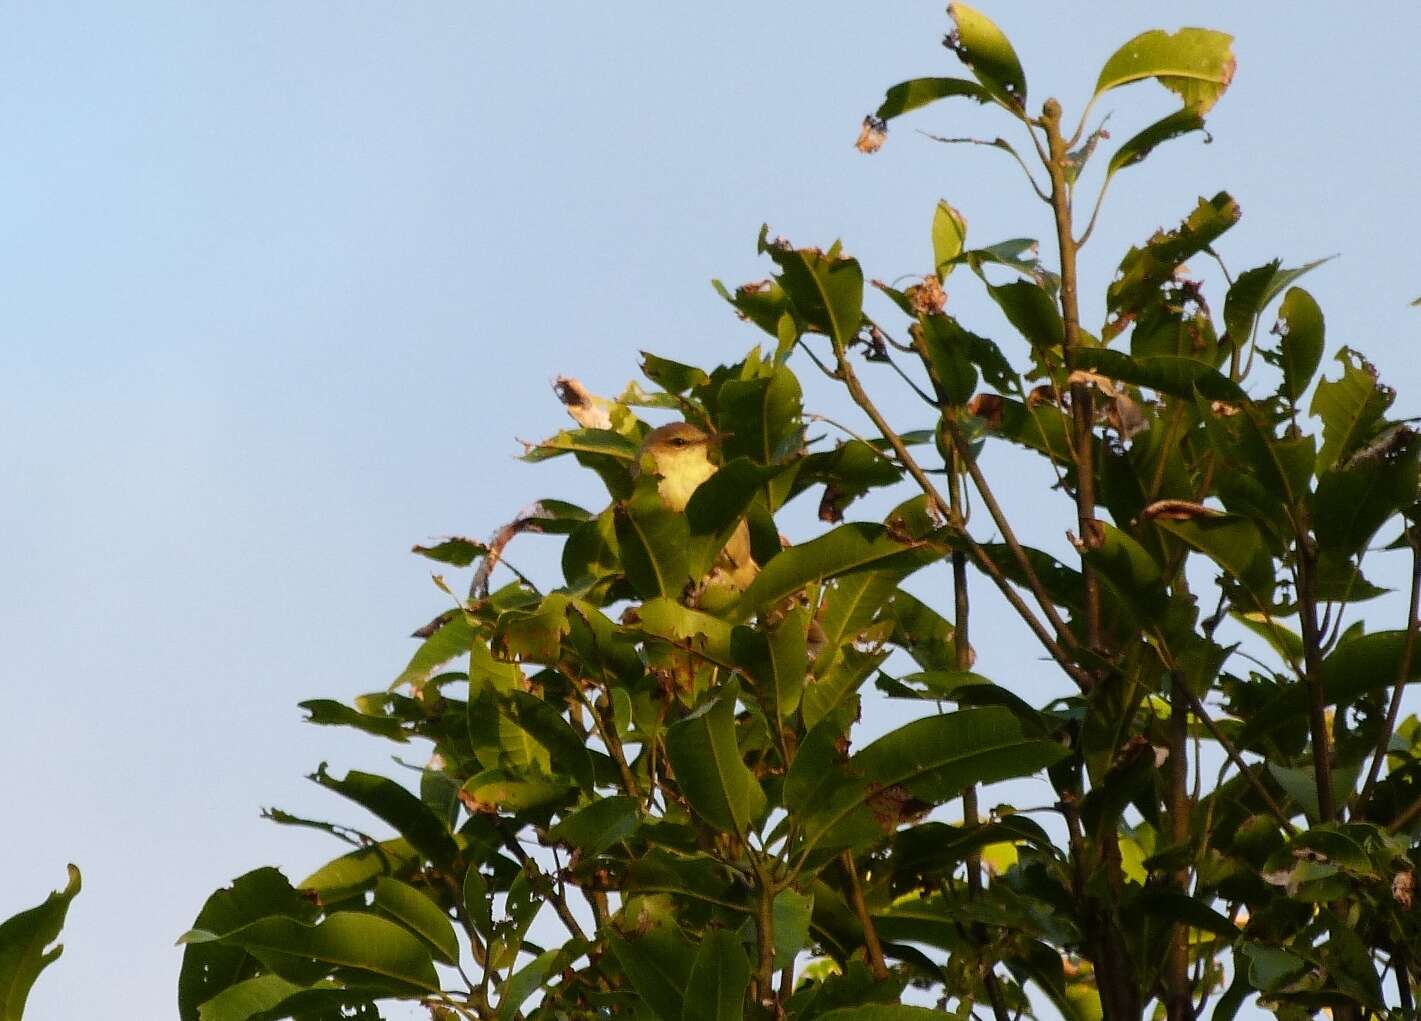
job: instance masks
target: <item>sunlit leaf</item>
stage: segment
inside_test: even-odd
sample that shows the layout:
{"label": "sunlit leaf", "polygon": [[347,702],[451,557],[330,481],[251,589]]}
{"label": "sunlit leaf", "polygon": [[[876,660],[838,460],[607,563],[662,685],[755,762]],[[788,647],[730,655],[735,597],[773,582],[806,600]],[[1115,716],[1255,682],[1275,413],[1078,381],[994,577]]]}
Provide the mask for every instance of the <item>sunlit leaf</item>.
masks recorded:
{"label": "sunlit leaf", "polygon": [[1232,37],[1223,33],[1199,28],[1184,28],[1174,33],[1155,30],[1142,33],[1129,41],[1111,56],[1101,70],[1095,89],[1096,97],[1109,90],[1147,78],[1154,78],[1181,98],[1184,106],[1206,113],[1228,87],[1234,75],[1235,61],[1231,48]]}
{"label": "sunlit leaf", "polygon": [[371,914],[352,912],[337,912],[329,915],[320,923],[309,925],[288,917],[268,916],[226,933],[190,930],[180,942],[195,944],[215,943],[255,952],[269,951],[317,961],[329,966],[350,968],[394,979],[416,989],[437,990],[440,985],[429,952],[421,941],[394,922]]}
{"label": "sunlit leaf", "polygon": [[1012,45],[1000,28],[974,8],[959,2],[949,4],[948,12],[955,24],[955,33],[950,39],[953,49],[991,96],[1010,110],[1022,110],[1027,98],[1027,88],[1024,72]]}

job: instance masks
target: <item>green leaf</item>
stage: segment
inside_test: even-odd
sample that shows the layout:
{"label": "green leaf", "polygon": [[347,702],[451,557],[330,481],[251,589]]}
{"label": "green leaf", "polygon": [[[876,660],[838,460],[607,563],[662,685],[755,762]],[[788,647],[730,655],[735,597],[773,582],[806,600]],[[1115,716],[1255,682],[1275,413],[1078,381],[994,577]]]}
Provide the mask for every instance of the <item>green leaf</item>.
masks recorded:
{"label": "green leaf", "polygon": [[1156,518],[1154,524],[1180,539],[1191,548],[1206,555],[1230,576],[1242,582],[1259,596],[1272,586],[1272,566],[1265,553],[1261,534],[1254,522],[1236,515],[1222,515],[1217,517],[1204,517],[1179,521]]}
{"label": "green leaf", "polygon": [[734,666],[731,648],[732,624],[715,616],[691,609],[671,599],[660,598],[646,601],[638,610],[638,626],[642,632],[691,651],[704,658],[720,665]]}
{"label": "green leaf", "polygon": [[1045,288],[1036,283],[1028,281],[1015,281],[999,286],[987,285],[989,294],[1002,310],[1009,322],[1036,348],[1059,348],[1063,343],[1064,327],[1056,302]]}
{"label": "green leaf", "polygon": [[[688,570],[692,578],[704,578],[741,524],[757,495],[764,491],[765,484],[779,473],[779,468],[762,466],[745,457],[736,457],[713,474],[694,491],[684,510],[688,527]],[[744,423],[747,441],[753,442],[752,418],[747,417],[732,418],[738,429]],[[796,385],[795,422],[794,433],[798,433],[797,417],[799,410]],[[722,390],[722,409],[726,406],[726,393],[732,386],[727,384]],[[755,420],[763,425],[771,409],[760,407],[767,414]]]}
{"label": "green leaf", "polygon": [[966,221],[959,212],[945,201],[940,200],[935,208],[931,233],[935,270],[944,280],[954,267],[954,261],[963,251],[967,229]]}
{"label": "green leaf", "polygon": [[672,921],[662,921],[640,936],[625,938],[614,933],[608,935],[607,942],[634,989],[657,1016],[664,1021],[676,1021],[682,1016],[688,983],[696,958],[695,949]]}
{"label": "green leaf", "polygon": [[[367,846],[337,857],[315,871],[299,884],[299,889],[312,891],[326,904],[336,903],[370,888],[379,876],[412,871],[422,857],[403,837]],[[200,916],[194,927],[212,929],[213,925],[206,924]],[[237,922],[217,926],[218,929],[234,928]],[[247,920],[269,912],[264,911]]]}
{"label": "green leaf", "polygon": [[1112,156],[1107,168],[1107,179],[1114,176],[1118,171],[1142,162],[1157,147],[1165,142],[1191,132],[1203,130],[1205,120],[1198,109],[1186,107],[1150,125],[1123,143]]}
{"label": "green leaf", "polygon": [[859,1006],[838,1008],[819,1015],[816,1021],[942,1021],[943,1015],[942,1011],[917,1006],[894,1004],[866,1004]]}
{"label": "green leaf", "polygon": [[[1142,248],[1132,247],[1120,264],[1119,272],[1107,290],[1107,311],[1113,315],[1129,317],[1156,298],[1162,285],[1173,280],[1180,265],[1207,247],[1238,221],[1241,211],[1237,201],[1222,191],[1209,201],[1201,198],[1192,213],[1175,230],[1157,232]],[[1106,329],[1107,340],[1113,331]]]}
{"label": "green leaf", "polygon": [[683,1021],[740,1021],[744,1016],[745,997],[749,983],[749,964],[739,940],[730,932],[717,928],[707,932],[703,937],[688,979],[682,1017]]}
{"label": "green leaf", "polygon": [[887,650],[867,652],[850,645],[839,650],[829,658],[827,667],[816,665],[816,675],[813,683],[806,688],[803,694],[801,712],[805,726],[812,728],[844,706],[853,704],[850,700],[867,679],[882,664],[889,654]]}
{"label": "green leaf", "polygon": [[531,444],[521,459],[531,463],[535,463],[568,453],[579,453],[603,456],[627,463],[628,467],[636,461],[638,442],[616,430],[586,428],[560,431],[552,437],[535,444]]}
{"label": "green leaf", "polygon": [[1246,400],[1247,396],[1240,387],[1205,362],[1182,356],[1162,355],[1134,357],[1106,348],[1081,348],[1074,353],[1078,367],[1090,369],[1115,380],[1149,388],[1173,396],[1192,399],[1195,391],[1207,399],[1234,402]]}
{"label": "green leaf", "polygon": [[480,810],[493,810],[517,814],[551,806],[564,800],[571,791],[572,783],[560,777],[539,775],[535,773],[526,774],[504,769],[488,769],[470,777],[462,787],[463,796]]}
{"label": "green leaf", "polygon": [[329,726],[347,726],[401,743],[407,740],[401,720],[396,717],[363,713],[334,700],[317,699],[300,702],[297,706],[311,714],[304,722]]}
{"label": "green leaf", "polygon": [[[210,931],[228,931],[271,914],[280,914],[306,921],[314,920],[319,910],[313,903],[292,887],[281,873],[273,868],[258,868],[236,879],[230,888],[221,889],[210,895],[194,922],[194,928]],[[199,1007],[222,990],[247,975],[250,958],[243,949],[209,944],[190,944],[185,948],[178,985],[178,1006],[182,1021],[197,1021]],[[377,848],[361,849],[373,853]]]}
{"label": "green leaf", "polygon": [[1185,107],[1196,109],[1200,114],[1207,113],[1231,82],[1235,68],[1235,59],[1231,50],[1232,37],[1220,32],[1195,28],[1184,28],[1172,34],[1159,30],[1148,31],[1133,38],[1113,54],[1104,65],[1096,83],[1095,97],[1115,88],[1149,78],[1154,78],[1181,98]]}
{"label": "green leaf", "polygon": [[1259,317],[1276,296],[1294,281],[1328,260],[1320,259],[1295,268],[1282,269],[1279,259],[1239,274],[1228,289],[1225,300],[1224,319],[1227,334],[1236,349],[1244,347],[1252,336]]}
{"label": "green leaf", "polygon": [[971,334],[961,328],[956,319],[947,315],[923,315],[919,321],[928,370],[935,390],[941,401],[951,405],[962,405],[971,399],[976,390],[978,375],[971,358]]}
{"label": "green leaf", "polygon": [[309,779],[354,801],[393,827],[414,847],[437,865],[448,866],[457,857],[458,849],[446,826],[420,799],[400,785],[382,776],[351,770],[344,779],[339,780],[325,772],[325,763]]}
{"label": "green leaf", "polygon": [[709,377],[702,369],[658,356],[646,351],[642,351],[641,370],[648,378],[662,387],[669,393],[680,394],[709,382]]}
{"label": "green leaf", "polygon": [[924,543],[900,540],[886,526],[865,522],[855,522],[842,525],[815,539],[786,549],[769,561],[742,595],[738,610],[742,619],[778,602],[813,582],[820,582],[852,571],[873,568],[883,569],[920,566],[940,557],[942,553]]}
{"label": "green leaf", "polygon": [[535,992],[546,984],[565,962],[568,956],[564,947],[543,952],[507,979],[500,990],[497,1014],[498,1021],[511,1021],[517,1014],[522,1005]]}
{"label": "green leaf", "polygon": [[809,614],[804,607],[795,607],[772,627],[735,627],[731,637],[731,654],[738,667],[755,683],[757,692],[767,712],[774,713],[781,719],[789,716],[798,708],[808,666],[807,637]]}
{"label": "green leaf", "polygon": [[721,690],[717,697],[705,703],[667,730],[666,749],[678,784],[693,809],[710,825],[743,835],[764,810],[765,796],[754,776],[744,763],[737,741],[735,722],[735,689],[733,685]]}
{"label": "green leaf", "polygon": [[798,892],[792,889],[783,889],[775,896],[772,908],[772,918],[775,948],[774,969],[781,970],[793,964],[799,952],[809,945],[809,936],[814,900],[813,895]]}
{"label": "green leaf", "polygon": [[1291,402],[1296,402],[1308,386],[1320,363],[1324,347],[1324,317],[1318,304],[1307,291],[1297,287],[1289,289],[1279,310],[1280,350],[1282,360],[1283,382],[1279,393]]}
{"label": "green leaf", "polygon": [[629,500],[614,509],[615,530],[627,579],[643,598],[662,596],[678,599],[691,579],[687,555],[689,532],[685,515],[671,510],[663,505],[658,494],[655,477],[645,475]]}
{"label": "green leaf", "polygon": [[767,251],[782,270],[779,282],[803,322],[815,330],[829,336],[837,347],[847,347],[858,334],[862,322],[863,274],[857,260],[839,256],[836,248],[827,253],[814,249],[794,249],[771,245]]}
{"label": "green leaf", "polygon": [[1317,471],[1320,475],[1338,461],[1364,444],[1376,431],[1382,416],[1395,399],[1395,391],[1379,382],[1375,367],[1349,348],[1343,348],[1336,356],[1343,366],[1343,375],[1337,380],[1323,380],[1317,383],[1309,413],[1323,420],[1323,444],[1317,459]]}
{"label": "green leaf", "polygon": [[404,684],[418,685],[428,679],[437,669],[456,657],[467,654],[477,638],[473,624],[465,613],[455,610],[450,613],[439,628],[422,643],[405,668],[390,686],[392,690]]}
{"label": "green leaf", "polygon": [[376,883],[373,902],[376,907],[404,925],[427,942],[434,949],[436,957],[444,963],[452,965],[457,963],[459,951],[453,925],[443,910],[420,891],[409,885],[387,877],[381,877]]}
{"label": "green leaf", "polygon": [[271,951],[299,958],[312,959],[334,967],[347,967],[386,977],[418,989],[438,990],[439,982],[430,953],[422,942],[399,925],[379,916],[358,912],[334,912],[318,924],[308,925],[287,917],[269,916],[222,934],[196,929],[184,935],[179,943],[199,944],[214,943],[255,952]]}
{"label": "green leaf", "polygon": [[1255,943],[1242,943],[1239,949],[1248,962],[1248,973],[1250,984],[1261,992],[1267,993],[1279,988],[1308,968],[1307,961],[1288,951]]}
{"label": "green leaf", "polygon": [[[747,478],[756,477],[752,469],[734,469],[734,458],[744,457],[758,465],[772,465],[782,461],[800,445],[801,388],[796,376],[789,368],[779,367],[772,374],[748,380],[729,380],[719,390],[717,421],[723,437],[723,455],[732,462],[725,467]],[[723,472],[719,472],[704,485],[714,481]],[[763,472],[757,482],[764,484]],[[720,485],[730,487],[728,480]]]}
{"label": "green leaf", "polygon": [[1020,723],[1006,708],[984,707],[918,719],[883,736],[852,756],[851,767],[862,781],[838,790],[805,823],[807,837],[812,844],[885,788],[899,786],[924,801],[942,803],[960,795],[964,787],[1026,775],[1059,761],[1067,752],[1057,741],[1024,738]]}
{"label": "green leaf", "polygon": [[878,120],[887,121],[943,98],[956,97],[965,97],[984,104],[992,100],[992,96],[979,83],[955,78],[918,78],[901,83],[890,88],[874,115]]}
{"label": "green leaf", "polygon": [[449,564],[458,567],[465,567],[487,554],[488,550],[483,544],[461,537],[450,537],[431,547],[417,545],[412,548],[412,552],[438,562]]}
{"label": "green leaf", "polygon": [[264,974],[232,984],[201,1005],[197,1015],[199,1021],[247,1021],[279,1007],[292,996],[309,988],[288,981],[275,974]]}
{"label": "green leaf", "polygon": [[1023,110],[1027,96],[1027,85],[1021,64],[1010,42],[1000,28],[973,7],[955,1],[949,5],[948,12],[955,24],[955,33],[949,37],[950,45],[989,94],[1002,105],[1013,111]]}
{"label": "green leaf", "polygon": [[1418,457],[1421,453],[1421,439],[1416,431],[1407,426],[1399,425],[1386,431],[1365,447],[1352,452],[1320,476],[1311,502],[1311,517],[1314,534],[1321,550],[1345,557],[1360,553],[1383,524],[1401,510],[1415,503],[1418,497]]}
{"label": "green leaf", "polygon": [[64,890],[51,893],[42,904],[14,915],[0,923],[0,1021],[19,1021],[30,991],[39,974],[62,955],[63,945],[52,945],[61,932],[69,905],[81,889],[81,876],[78,868],[71,864],[68,868],[68,880]]}
{"label": "green leaf", "polygon": [[635,833],[641,821],[640,803],[634,798],[620,795],[596,800],[563,817],[548,833],[549,840],[566,844],[579,850],[586,856],[595,856],[606,851]]}
{"label": "green leaf", "polygon": [[513,722],[547,750],[559,768],[571,776],[585,793],[591,794],[595,778],[595,760],[585,741],[564,717],[558,707],[530,692],[514,691],[509,693],[501,703],[502,710]]}

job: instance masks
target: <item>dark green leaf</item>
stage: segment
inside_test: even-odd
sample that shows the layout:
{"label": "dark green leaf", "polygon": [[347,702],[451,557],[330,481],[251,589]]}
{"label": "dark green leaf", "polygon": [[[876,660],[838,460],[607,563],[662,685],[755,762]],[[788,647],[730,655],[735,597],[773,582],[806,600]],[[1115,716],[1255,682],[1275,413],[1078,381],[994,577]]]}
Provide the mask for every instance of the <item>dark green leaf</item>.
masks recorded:
{"label": "dark green leaf", "polygon": [[733,687],[722,690],[718,697],[705,703],[667,731],[666,748],[677,782],[693,809],[711,825],[743,835],[764,810],[765,796],[754,776],[744,763],[737,741],[734,716],[735,692]]}
{"label": "dark green leaf", "polygon": [[608,936],[608,943],[635,990],[661,1021],[678,1021],[684,1008],[687,986],[695,961],[695,949],[672,922],[665,921],[639,936],[625,937],[614,934]]}
{"label": "dark green leaf", "polygon": [[815,539],[785,550],[767,563],[741,597],[739,612],[743,618],[776,603],[813,582],[820,582],[855,570],[920,566],[939,557],[941,553],[924,543],[899,540],[888,527],[871,523],[857,522],[842,525]]}
{"label": "dark green leaf", "polygon": [[1275,260],[1262,266],[1240,273],[1230,286],[1225,299],[1224,318],[1227,334],[1236,349],[1244,347],[1252,336],[1259,317],[1274,298],[1291,283],[1328,260],[1320,259],[1292,269],[1282,269],[1280,260]]}
{"label": "dark green leaf", "polygon": [[298,707],[311,714],[305,722],[321,725],[336,726],[347,726],[395,741],[405,742],[407,738],[400,718],[364,713],[333,700],[317,699],[300,702]]}
{"label": "dark green leaf", "polygon": [[1058,307],[1051,295],[1042,285],[1027,281],[1015,281],[999,286],[988,285],[988,292],[1001,309],[1010,323],[1036,348],[1058,348],[1063,344],[1064,328]]}
{"label": "dark green leaf", "polygon": [[42,904],[14,915],[0,923],[0,1018],[4,1021],[20,1021],[28,995],[39,974],[62,955],[63,946],[55,943],[62,929],[69,905],[81,889],[81,877],[77,866],[68,865],[68,882],[64,890],[51,893]]}
{"label": "dark green leaf", "polygon": [[1379,382],[1375,368],[1353,351],[1344,347],[1337,356],[1343,365],[1343,375],[1337,380],[1322,380],[1317,384],[1309,412],[1323,421],[1323,444],[1317,459],[1317,471],[1320,475],[1338,461],[1363,445],[1374,435],[1382,416],[1395,399],[1395,391]]}
{"label": "dark green leaf", "polygon": [[920,78],[907,81],[890,88],[875,114],[879,120],[887,121],[940,99],[959,96],[969,98],[980,103],[988,103],[992,97],[981,85],[967,80],[952,78]]}
{"label": "dark green leaf", "polygon": [[767,251],[782,270],[779,283],[789,298],[800,320],[813,329],[830,337],[836,346],[847,347],[858,334],[862,320],[863,273],[856,260],[838,256],[837,247],[828,253],[815,249],[800,249],[772,246]]}
{"label": "dark green leaf", "polygon": [[797,607],[785,615],[774,627],[735,627],[731,639],[731,654],[739,668],[753,680],[766,711],[783,719],[797,710],[808,667],[807,634],[809,615],[805,608]]}
{"label": "dark green leaf", "polygon": [[458,854],[457,847],[446,826],[414,794],[385,777],[352,770],[341,781],[327,774],[323,763],[321,768],[309,779],[354,801],[393,827],[414,847],[436,864],[448,866]]}
{"label": "dark green leaf", "polygon": [[636,799],[628,796],[615,796],[596,800],[563,817],[548,833],[549,840],[572,846],[588,856],[600,854],[631,836],[639,827],[641,816],[640,806]]}
{"label": "dark green leaf", "polygon": [[409,930],[426,941],[434,950],[438,960],[451,965],[457,963],[459,951],[453,925],[443,910],[420,891],[406,884],[387,877],[381,877],[376,883],[373,902],[374,906],[405,925]]}
{"label": "dark green leaf", "polygon": [[1149,388],[1165,394],[1192,399],[1196,390],[1205,398],[1230,402],[1245,401],[1247,396],[1240,387],[1205,362],[1186,357],[1163,355],[1132,357],[1117,351],[1101,348],[1082,348],[1075,352],[1078,367],[1090,369],[1115,380]]}
{"label": "dark green leaf", "polygon": [[488,549],[483,544],[461,537],[450,537],[431,547],[417,545],[412,548],[412,552],[438,562],[449,564],[458,567],[467,567],[475,560],[487,555]]}
{"label": "dark green leaf", "polygon": [[[718,424],[723,436],[723,451],[727,460],[744,457],[759,465],[772,465],[782,461],[799,447],[801,404],[801,390],[797,378],[788,368],[779,367],[770,375],[748,380],[730,380],[720,387],[718,409]],[[751,477],[754,473],[748,469],[737,469],[737,476]],[[730,482],[720,484],[729,488]]]}
{"label": "dark green leaf", "polygon": [[664,596],[674,599],[679,598],[691,579],[687,557],[689,534],[685,515],[668,509],[660,500],[654,476],[645,476],[630,499],[614,509],[615,532],[627,578],[643,598]]}
{"label": "dark green leaf", "polygon": [[703,937],[687,981],[685,1003],[681,1018],[685,1021],[740,1021],[744,1016],[745,997],[749,982],[749,963],[739,940],[730,932],[718,928],[708,931]]}
{"label": "dark green leaf", "polygon": [[1400,425],[1387,430],[1365,447],[1353,451],[1320,476],[1312,501],[1312,525],[1320,550],[1344,557],[1360,553],[1383,524],[1401,510],[1415,503],[1418,497],[1418,457],[1421,453],[1421,442],[1416,431]]}
{"label": "dark green leaf", "polygon": [[[1241,214],[1240,206],[1230,195],[1221,192],[1210,200],[1201,199],[1192,213],[1175,230],[1158,232],[1141,248],[1132,247],[1121,263],[1117,276],[1107,290],[1107,311],[1114,316],[1130,317],[1156,298],[1162,285],[1173,280],[1180,265],[1204,249],[1237,222]],[[1111,328],[1106,329],[1107,339],[1111,334]]]}
{"label": "dark green leaf", "polygon": [[1185,107],[1145,128],[1122,144],[1112,156],[1107,169],[1107,177],[1111,177],[1120,170],[1140,163],[1159,145],[1182,135],[1204,129],[1203,115],[1195,108]]}
{"label": "dark green leaf", "polygon": [[1307,388],[1320,363],[1324,347],[1324,319],[1320,307],[1308,292],[1300,288],[1292,288],[1286,294],[1279,311],[1280,351],[1282,359],[1283,381],[1280,393],[1291,402],[1295,402]]}

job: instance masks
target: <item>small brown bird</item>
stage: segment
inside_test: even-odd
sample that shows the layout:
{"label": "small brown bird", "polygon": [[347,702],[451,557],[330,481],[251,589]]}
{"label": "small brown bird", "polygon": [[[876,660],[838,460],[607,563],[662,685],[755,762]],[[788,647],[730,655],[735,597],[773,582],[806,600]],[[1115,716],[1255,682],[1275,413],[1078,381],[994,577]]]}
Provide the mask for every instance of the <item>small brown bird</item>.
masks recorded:
{"label": "small brown bird", "polygon": [[[680,422],[666,425],[653,430],[643,439],[638,458],[638,467],[649,461],[659,479],[658,494],[664,507],[676,512],[683,512],[695,490],[718,470],[709,453],[718,440],[692,424]],[[710,574],[700,586],[703,591],[719,590],[733,596],[744,590],[760,570],[752,558],[748,526],[742,520],[715,562]]]}

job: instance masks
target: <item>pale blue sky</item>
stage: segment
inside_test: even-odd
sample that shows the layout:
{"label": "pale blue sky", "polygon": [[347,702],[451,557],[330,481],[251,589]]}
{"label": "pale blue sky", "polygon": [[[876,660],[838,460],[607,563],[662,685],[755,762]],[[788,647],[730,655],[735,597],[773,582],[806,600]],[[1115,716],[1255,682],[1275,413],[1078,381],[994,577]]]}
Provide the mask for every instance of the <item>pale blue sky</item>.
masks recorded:
{"label": "pale blue sky", "polygon": [[[412,649],[406,634],[446,604],[407,547],[442,533],[486,534],[532,498],[555,495],[597,503],[597,489],[563,465],[519,465],[514,437],[537,438],[564,423],[547,383],[563,371],[607,392],[634,376],[637,348],[694,361],[734,360],[755,340],[707,286],[764,275],[753,246],[761,222],[803,245],[842,239],[873,277],[925,271],[932,204],[946,197],[966,213],[975,242],[1048,233],[1048,224],[1002,153],[936,146],[912,130],[997,135],[1002,123],[966,106],[941,106],[903,121],[874,158],[852,150],[859,120],[898,79],[955,70],[937,41],[947,25],[939,3],[597,4],[185,2],[0,4],[0,564],[0,671],[9,721],[0,751],[6,825],[0,848],[0,916],[39,901],[77,861],[86,880],[65,935],[66,955],[35,987],[32,1018],[171,1016],[181,934],[209,892],[252,866],[278,863],[296,880],[340,847],[257,820],[259,805],[339,818],[345,807],[301,778],[324,759],[337,771],[387,762],[377,742],[301,725],[297,700],[382,689]],[[1112,48],[1143,28],[1206,24],[1238,35],[1239,77],[1212,117],[1213,145],[1183,139],[1119,178],[1085,261],[1092,311],[1125,246],[1185,214],[1198,196],[1229,189],[1246,214],[1221,246],[1233,268],[1343,253],[1307,281],[1328,314],[1329,338],[1363,348],[1416,411],[1421,287],[1414,57],[1421,7],[1377,4],[1367,20],[1324,3],[1093,3],[1076,9],[1019,1],[984,5],[1017,43],[1036,103],[1053,92],[1075,111]],[[1039,702],[1057,689],[995,609],[1000,645],[979,629],[980,668]],[[1147,84],[1104,102],[1118,140],[1169,107],[1164,91]],[[954,307],[977,331],[1007,337],[967,280],[952,284]],[[1040,476],[1014,472],[1003,488],[1019,507],[1043,506]],[[526,539],[514,562],[538,572],[555,565],[553,540]],[[843,407],[806,375],[813,410]],[[902,427],[926,426],[928,417],[900,400]],[[1054,520],[1039,543],[1061,545]]]}

